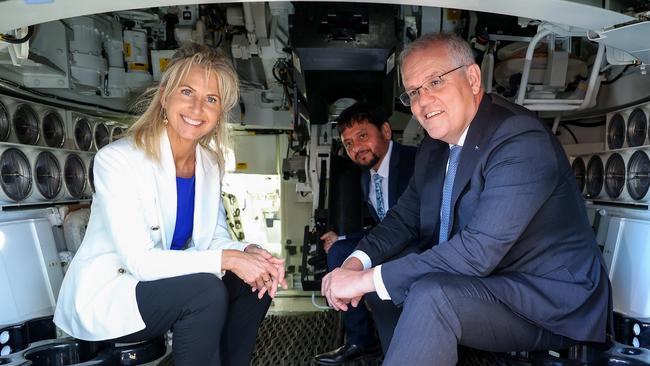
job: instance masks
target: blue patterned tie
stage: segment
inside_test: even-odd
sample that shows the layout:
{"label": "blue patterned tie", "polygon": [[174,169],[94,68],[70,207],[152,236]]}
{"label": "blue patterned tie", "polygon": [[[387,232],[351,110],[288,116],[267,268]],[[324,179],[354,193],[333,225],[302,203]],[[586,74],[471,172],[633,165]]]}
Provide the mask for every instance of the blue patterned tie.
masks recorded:
{"label": "blue patterned tie", "polygon": [[380,221],[384,220],[385,213],[383,196],[382,183],[383,177],[378,174],[374,174],[373,177],[376,199],[376,210]]}
{"label": "blue patterned tie", "polygon": [[440,215],[440,222],[439,243],[447,241],[449,236],[449,227],[451,203],[451,199],[455,176],[458,165],[460,154],[462,147],[458,145],[450,146],[450,152],[447,171],[444,182],[441,206]]}

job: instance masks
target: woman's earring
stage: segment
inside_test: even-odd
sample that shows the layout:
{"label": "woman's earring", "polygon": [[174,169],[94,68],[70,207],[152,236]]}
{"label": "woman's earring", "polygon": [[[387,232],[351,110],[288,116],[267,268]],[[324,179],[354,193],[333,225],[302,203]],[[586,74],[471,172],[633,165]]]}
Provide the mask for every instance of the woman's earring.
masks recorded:
{"label": "woman's earring", "polygon": [[167,116],[166,109],[163,109],[163,124],[166,125],[167,125],[169,121],[168,120]]}

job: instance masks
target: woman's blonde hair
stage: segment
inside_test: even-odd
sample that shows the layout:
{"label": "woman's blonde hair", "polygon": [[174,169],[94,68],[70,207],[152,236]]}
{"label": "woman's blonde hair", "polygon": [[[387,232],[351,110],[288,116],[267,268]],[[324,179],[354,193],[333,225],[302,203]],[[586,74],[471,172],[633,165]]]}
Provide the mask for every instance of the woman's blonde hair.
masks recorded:
{"label": "woman's blonde hair", "polygon": [[213,71],[217,78],[222,108],[214,133],[209,134],[200,139],[199,144],[213,153],[222,171],[225,164],[225,150],[229,145],[229,140],[227,132],[227,125],[230,116],[230,112],[236,105],[239,99],[239,83],[237,75],[230,61],[216,49],[196,44],[190,44],[179,49],[172,57],[166,71],[162,74],[159,86],[148,89],[138,100],[134,106],[135,111],[146,108],[140,116],[129,129],[125,135],[133,137],[136,147],[144,151],[148,157],[155,161],[160,161],[159,138],[165,127],[165,111],[162,104],[162,100],[168,100],[170,96],[185,78],[194,65],[202,66],[205,70],[206,76]]}

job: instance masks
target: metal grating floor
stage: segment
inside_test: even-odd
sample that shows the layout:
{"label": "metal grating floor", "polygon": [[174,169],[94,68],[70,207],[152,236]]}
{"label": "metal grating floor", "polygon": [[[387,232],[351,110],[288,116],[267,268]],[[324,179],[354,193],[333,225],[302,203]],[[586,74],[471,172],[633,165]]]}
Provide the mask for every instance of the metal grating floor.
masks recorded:
{"label": "metal grating floor", "polygon": [[[251,366],[312,366],[314,355],[334,349],[342,345],[344,340],[343,327],[339,313],[335,311],[319,311],[315,312],[293,312],[268,314],[264,320],[258,334]],[[496,354],[461,348],[458,366],[528,366],[531,364],[514,362]],[[375,358],[346,363],[346,366],[380,366],[383,358]],[[159,366],[174,366],[170,357],[159,364]]]}
{"label": "metal grating floor", "polygon": [[[344,342],[343,326],[340,320],[340,314],[334,311],[326,311],[322,312],[271,314],[265,318],[258,334],[257,341],[253,357],[252,366],[293,366],[312,365],[313,356],[320,353],[329,351],[338,347]],[[380,360],[369,360],[352,363],[348,366],[371,366],[380,365]]]}

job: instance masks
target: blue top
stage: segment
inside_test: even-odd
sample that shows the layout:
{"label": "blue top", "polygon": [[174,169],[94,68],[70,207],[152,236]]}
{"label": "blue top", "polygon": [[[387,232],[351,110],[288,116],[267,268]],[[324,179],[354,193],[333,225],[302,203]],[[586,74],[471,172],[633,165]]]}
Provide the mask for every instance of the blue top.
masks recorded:
{"label": "blue top", "polygon": [[190,178],[186,178],[176,177],[177,187],[177,211],[175,227],[170,250],[182,250],[186,248],[186,244],[191,237],[193,229],[194,204],[195,194],[195,177],[193,176]]}

